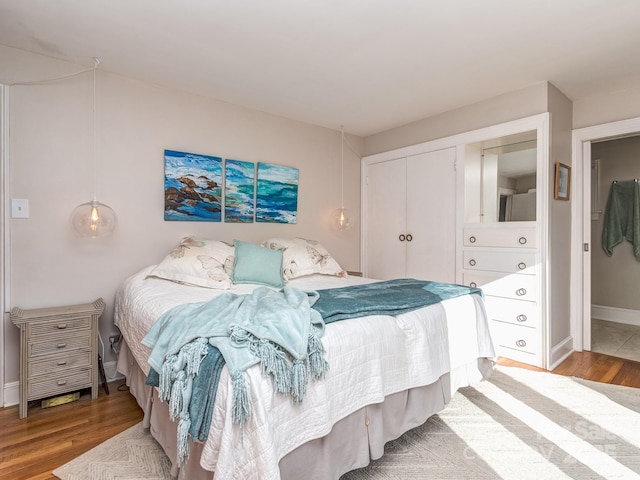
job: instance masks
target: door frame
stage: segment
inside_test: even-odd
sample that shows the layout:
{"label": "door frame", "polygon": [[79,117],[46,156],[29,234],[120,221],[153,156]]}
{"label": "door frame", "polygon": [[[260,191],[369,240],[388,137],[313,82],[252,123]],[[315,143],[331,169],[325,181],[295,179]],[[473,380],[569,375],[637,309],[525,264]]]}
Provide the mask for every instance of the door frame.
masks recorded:
{"label": "door frame", "polygon": [[5,372],[6,364],[4,342],[5,344],[5,331],[7,327],[9,304],[9,277],[10,273],[9,262],[10,257],[9,252],[9,194],[10,190],[9,171],[9,87],[0,83],[0,170],[2,177],[0,184],[0,267],[1,272],[0,281],[0,311],[2,315],[2,321],[0,327],[0,407],[5,406]]}
{"label": "door frame", "polygon": [[[640,117],[603,124],[573,130],[572,135],[573,195],[572,209],[571,286],[571,329],[574,342],[574,351],[591,350],[591,251],[592,247],[591,242],[591,143],[596,141],[613,139],[640,133]],[[585,244],[588,248],[585,252]]]}

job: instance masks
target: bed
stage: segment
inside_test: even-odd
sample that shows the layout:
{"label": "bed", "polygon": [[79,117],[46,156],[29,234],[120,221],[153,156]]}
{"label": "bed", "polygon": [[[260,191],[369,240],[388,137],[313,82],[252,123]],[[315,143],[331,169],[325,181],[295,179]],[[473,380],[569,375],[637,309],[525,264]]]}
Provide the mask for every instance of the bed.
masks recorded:
{"label": "bed", "polygon": [[[161,445],[174,465],[174,475],[190,479],[295,479],[302,478],[337,479],[346,472],[366,466],[370,461],[383,455],[386,442],[419,425],[443,408],[457,389],[489,377],[495,357],[482,297],[478,294],[462,295],[397,315],[368,315],[327,324],[322,338],[329,369],[321,379],[309,382],[303,402],[297,404],[285,395],[276,393],[257,365],[246,369],[245,376],[252,408],[251,415],[241,428],[232,419],[232,382],[227,368],[221,371],[211,417],[211,425],[205,440],[191,443],[188,459],[178,469],[176,423],[170,420],[168,404],[159,400],[157,388],[146,385],[151,349],[143,344],[144,337],[163,314],[180,305],[205,302],[227,291],[239,296],[251,294],[269,283],[253,267],[268,265],[272,260],[252,256],[257,250],[251,245],[245,270],[238,248],[247,245],[223,246],[200,240],[186,239],[160,264],[142,269],[124,282],[116,294],[115,321],[124,336],[117,366],[144,412],[144,424]],[[273,261],[287,286],[305,292],[373,284],[377,280],[346,275],[320,244],[306,240],[270,239],[264,242],[260,255],[266,250],[281,252]],[[193,279],[175,278],[175,271],[185,272],[184,264],[190,262],[209,266],[207,277],[217,288],[194,285]],[[166,262],[171,264],[170,273],[158,273]],[[220,272],[228,273],[228,282]]]}

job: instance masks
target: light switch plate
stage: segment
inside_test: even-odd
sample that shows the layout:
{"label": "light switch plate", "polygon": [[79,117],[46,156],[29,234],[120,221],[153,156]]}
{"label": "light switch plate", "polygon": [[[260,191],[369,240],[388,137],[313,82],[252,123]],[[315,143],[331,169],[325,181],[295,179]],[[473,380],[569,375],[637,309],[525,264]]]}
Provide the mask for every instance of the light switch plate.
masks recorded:
{"label": "light switch plate", "polygon": [[17,199],[13,198],[11,202],[11,206],[12,218],[29,218],[29,203],[28,199]]}

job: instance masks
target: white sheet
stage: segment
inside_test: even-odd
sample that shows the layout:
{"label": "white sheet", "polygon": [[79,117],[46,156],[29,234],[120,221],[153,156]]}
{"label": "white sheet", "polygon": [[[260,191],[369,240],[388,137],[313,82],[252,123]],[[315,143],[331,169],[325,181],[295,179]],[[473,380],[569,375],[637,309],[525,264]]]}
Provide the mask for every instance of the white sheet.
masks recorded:
{"label": "white sheet", "polygon": [[[456,298],[395,317],[371,316],[328,324],[323,340],[330,370],[323,380],[311,383],[302,405],[293,405],[288,396],[274,394],[270,381],[262,376],[258,366],[247,370],[247,382],[252,404],[252,415],[242,431],[231,420],[231,383],[226,367],[222,372],[209,436],[205,443],[200,462],[203,468],[215,471],[215,479],[279,479],[278,461],[286,454],[309,440],[327,435],[335,422],[366,405],[380,402],[389,394],[432,383],[445,373],[481,357],[495,358],[482,300],[476,295]],[[115,320],[139,365],[147,372],[149,350],[140,342],[152,324],[166,310],[181,303],[205,301],[223,292],[186,286],[158,279],[145,279],[151,267],[133,276],[122,286],[117,295]],[[331,288],[375,281],[358,277],[345,279],[317,275],[293,280],[288,284],[303,289]],[[239,284],[233,293],[250,293],[256,286]]]}

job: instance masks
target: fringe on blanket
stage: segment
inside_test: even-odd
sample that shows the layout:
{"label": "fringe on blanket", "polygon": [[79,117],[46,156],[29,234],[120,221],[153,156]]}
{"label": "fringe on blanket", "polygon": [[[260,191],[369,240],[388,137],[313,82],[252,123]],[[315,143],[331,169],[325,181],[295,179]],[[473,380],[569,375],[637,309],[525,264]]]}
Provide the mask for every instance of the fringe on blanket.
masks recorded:
{"label": "fringe on blanket", "polygon": [[[271,378],[274,389],[279,393],[290,395],[294,402],[301,403],[306,393],[310,376],[314,380],[321,379],[330,367],[324,356],[325,351],[319,335],[321,331],[312,325],[307,344],[307,355],[300,359],[295,359],[279,345],[264,339],[259,338],[239,327],[231,327],[229,338],[238,344],[245,344],[259,360],[262,373]],[[179,419],[177,439],[177,461],[180,468],[189,456],[189,444],[188,439],[191,423],[189,412],[194,377],[198,374],[201,362],[207,353],[208,338],[199,338],[181,347],[179,352],[166,358],[160,374],[159,391],[160,400],[168,403],[171,420]],[[232,421],[242,428],[251,415],[251,407],[243,370],[231,371],[233,394]]]}

